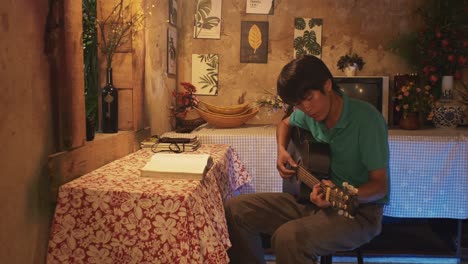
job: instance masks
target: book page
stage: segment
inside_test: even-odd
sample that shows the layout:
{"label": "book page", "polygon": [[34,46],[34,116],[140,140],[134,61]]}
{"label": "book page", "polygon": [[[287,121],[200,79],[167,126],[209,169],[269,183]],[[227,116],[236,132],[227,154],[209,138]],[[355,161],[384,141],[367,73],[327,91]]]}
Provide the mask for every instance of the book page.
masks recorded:
{"label": "book page", "polygon": [[180,173],[203,174],[208,164],[209,164],[210,156],[209,154],[183,154],[161,153],[157,153],[152,156],[150,161],[142,168],[142,171],[152,171],[161,172]]}

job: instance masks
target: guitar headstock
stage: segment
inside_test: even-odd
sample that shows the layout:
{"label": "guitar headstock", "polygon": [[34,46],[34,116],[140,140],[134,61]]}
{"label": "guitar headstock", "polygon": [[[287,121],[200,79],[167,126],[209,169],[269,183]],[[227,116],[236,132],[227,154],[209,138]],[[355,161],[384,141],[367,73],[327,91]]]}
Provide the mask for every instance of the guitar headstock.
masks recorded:
{"label": "guitar headstock", "polygon": [[342,188],[336,186],[332,187],[328,186],[323,186],[325,194],[325,199],[330,202],[332,207],[338,210],[338,214],[345,216],[345,217],[354,218],[355,213],[359,205],[357,198],[357,194],[358,190],[353,186],[344,181]]}

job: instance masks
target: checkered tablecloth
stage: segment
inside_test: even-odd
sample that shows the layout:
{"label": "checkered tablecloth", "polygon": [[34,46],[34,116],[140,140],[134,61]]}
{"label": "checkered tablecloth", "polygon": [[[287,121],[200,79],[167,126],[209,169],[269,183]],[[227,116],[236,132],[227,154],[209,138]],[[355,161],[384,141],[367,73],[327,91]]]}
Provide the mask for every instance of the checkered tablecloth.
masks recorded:
{"label": "checkered tablecloth", "polygon": [[415,132],[408,132],[406,136],[399,133],[391,133],[389,140],[390,150],[390,171],[391,183],[390,202],[384,209],[384,215],[396,217],[447,218],[464,219],[468,218],[468,130],[457,133],[450,131],[451,136],[443,136],[443,131],[438,130],[431,135],[418,136]]}
{"label": "checkered tablecloth", "polygon": [[[272,125],[246,125],[236,128],[222,129],[218,129],[206,124],[200,127],[191,134],[196,134],[202,144],[229,144],[235,149],[250,175],[252,179],[251,184],[243,187],[240,193],[265,192],[282,192],[282,180],[276,168],[276,158],[277,154],[276,137],[276,126]],[[162,136],[184,136],[180,134],[169,132]]]}
{"label": "checkered tablecloth", "polygon": [[[412,131],[393,129],[389,131],[390,159],[390,177],[391,181],[390,194],[390,203],[384,209],[385,216],[419,218],[450,218],[463,219],[468,218],[468,128],[459,128],[450,130],[432,129],[427,129]],[[236,150],[243,161],[252,178],[252,185],[242,192],[281,192],[283,183],[276,169],[276,127],[272,125],[262,126],[251,126],[245,125],[238,128],[224,129],[217,129],[207,125],[203,125],[193,132],[198,135],[202,143],[210,143],[229,144]]]}
{"label": "checkered tablecloth", "polygon": [[77,263],[175,263],[228,263],[227,249],[231,246],[224,214],[223,202],[232,196],[234,192],[251,180],[235,151],[227,145],[205,145],[193,153],[208,153],[213,159],[213,164],[202,181],[188,180],[163,180],[140,177],[139,171],[154,154],[149,148],[140,150],[108,164],[60,187],[49,242],[47,260],[48,264]]}

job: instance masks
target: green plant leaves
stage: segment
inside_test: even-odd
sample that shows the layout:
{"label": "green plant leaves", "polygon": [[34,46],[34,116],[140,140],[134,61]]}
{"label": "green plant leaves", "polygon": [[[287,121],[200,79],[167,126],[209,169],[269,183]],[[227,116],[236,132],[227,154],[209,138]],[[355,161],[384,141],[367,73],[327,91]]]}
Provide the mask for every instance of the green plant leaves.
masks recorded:
{"label": "green plant leaves", "polygon": [[209,16],[211,12],[212,8],[212,4],[211,0],[202,0],[198,1],[197,6],[195,17],[195,25],[199,30],[196,31],[196,33],[195,37],[198,37],[202,29],[210,30],[214,27],[218,26],[221,20],[219,17]]}
{"label": "green plant leaves", "polygon": [[304,18],[295,18],[295,29],[300,30],[304,30],[306,26],[306,23]]}
{"label": "green plant leaves", "polygon": [[321,46],[318,44],[315,31],[311,31],[305,30],[303,36],[296,37],[293,42],[294,47],[296,50],[296,56],[299,56],[307,54],[317,55],[321,54]]}
{"label": "green plant leaves", "polygon": [[200,82],[204,85],[199,89],[205,89],[209,88],[209,93],[211,94],[218,86],[218,55],[216,54],[201,54],[197,57],[200,59],[200,62],[205,62],[208,67],[207,69],[207,73],[204,75],[200,77]]}

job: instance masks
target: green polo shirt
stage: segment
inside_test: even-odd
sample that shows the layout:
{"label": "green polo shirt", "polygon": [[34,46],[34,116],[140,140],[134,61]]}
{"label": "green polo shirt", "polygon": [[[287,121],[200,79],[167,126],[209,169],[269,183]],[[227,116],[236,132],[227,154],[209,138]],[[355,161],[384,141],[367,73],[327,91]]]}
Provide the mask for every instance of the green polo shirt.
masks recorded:
{"label": "green polo shirt", "polygon": [[[315,138],[321,142],[329,143],[331,154],[331,175],[334,183],[340,186],[344,182],[348,182],[357,188],[368,180],[368,172],[376,169],[387,168],[387,174],[389,179],[388,166],[389,159],[388,130],[384,118],[378,110],[369,103],[349,97],[341,93],[343,100],[343,110],[339,119],[334,128],[328,129],[324,123],[318,122],[298,109],[290,115],[290,124],[310,131]],[[379,201],[384,203],[388,202],[388,193],[387,196]]]}

